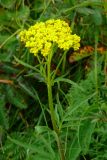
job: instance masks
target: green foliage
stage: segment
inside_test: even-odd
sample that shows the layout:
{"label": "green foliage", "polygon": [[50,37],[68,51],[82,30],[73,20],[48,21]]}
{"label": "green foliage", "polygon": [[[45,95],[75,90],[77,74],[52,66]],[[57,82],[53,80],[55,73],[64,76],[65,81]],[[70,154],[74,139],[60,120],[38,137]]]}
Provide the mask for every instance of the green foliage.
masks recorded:
{"label": "green foliage", "polygon": [[2,95],[1,94],[0,107],[0,128],[3,127],[4,129],[8,129],[9,127],[8,119],[7,114],[7,112],[5,106],[6,105],[5,101],[5,97]]}
{"label": "green foliage", "polygon": [[5,8],[8,8],[9,9],[14,7],[16,0],[15,1],[11,0],[2,0],[0,1],[1,5]]}
{"label": "green foliage", "polygon": [[[97,130],[96,124],[99,120],[100,116],[102,116],[103,112],[102,103],[104,103],[106,107],[107,106],[105,96],[106,96],[104,91],[103,90],[99,90],[99,93],[96,92],[96,85],[94,75],[94,71],[91,71],[85,80],[80,81],[79,86],[83,88],[83,91],[76,87],[74,87],[72,86],[67,96],[69,107],[65,113],[63,120],[66,124],[65,126],[69,125],[67,126],[69,127],[70,125],[74,127],[74,130],[77,130],[74,137],[75,137],[72,144],[71,143],[69,154],[69,159],[76,160],[79,155],[81,151],[83,155],[84,155],[88,154],[89,150],[89,147],[92,140],[91,139],[92,135],[94,136],[96,128]],[[101,88],[103,87],[104,79],[103,75],[101,75],[101,69],[99,66],[98,73],[99,87]]]}
{"label": "green foliage", "polygon": [[13,87],[7,86],[6,86],[5,90],[6,88],[6,93],[7,101],[15,106],[20,108],[23,109],[27,108],[27,104],[25,103],[21,92],[20,94],[19,91],[14,89]]}
{"label": "green foliage", "polygon": [[[57,145],[57,141],[58,137],[52,128],[51,120],[48,105],[46,85],[43,77],[39,71],[40,65],[39,67],[37,59],[32,56],[27,49],[23,47],[23,44],[20,44],[18,34],[23,28],[27,28],[38,21],[44,21],[51,18],[60,18],[68,22],[74,33],[78,34],[81,38],[81,46],[90,45],[95,48],[101,46],[105,51],[103,55],[99,55],[96,50],[87,57],[69,65],[68,63],[69,55],[73,53],[72,49],[67,53],[67,57],[65,67],[65,71],[62,75],[62,66],[60,66],[54,82],[53,92],[55,111],[55,116],[57,124],[60,130],[60,134],[59,136],[62,143],[63,151],[65,156],[65,160],[107,160],[107,154],[106,152],[107,144],[107,76],[106,72],[107,68],[107,43],[106,45],[107,37],[107,13],[106,15],[107,6],[105,1],[97,0],[35,0],[33,1],[29,0],[25,1],[21,0],[0,0],[0,160],[45,160],[60,160]],[[60,49],[54,56],[52,62],[52,75],[58,63],[58,59],[62,57]],[[99,36],[98,43],[95,41],[97,32]]]}
{"label": "green foliage", "polygon": [[[55,153],[52,147],[52,142],[54,145],[54,133],[47,128],[44,131],[43,128],[45,127],[39,126],[38,127],[38,131],[41,128],[42,132],[35,131],[30,129],[31,130],[27,130],[27,132],[23,133],[24,132],[20,133],[21,132],[13,133],[10,138],[10,136],[7,137],[7,140],[3,148],[4,154],[3,158],[5,159],[6,157],[9,158],[17,160],[23,159],[23,158],[28,160],[29,159],[35,159],[33,158],[41,159],[41,160],[45,158],[46,159],[50,160],[59,159],[57,155],[57,153]],[[14,151],[13,149],[14,147]]]}

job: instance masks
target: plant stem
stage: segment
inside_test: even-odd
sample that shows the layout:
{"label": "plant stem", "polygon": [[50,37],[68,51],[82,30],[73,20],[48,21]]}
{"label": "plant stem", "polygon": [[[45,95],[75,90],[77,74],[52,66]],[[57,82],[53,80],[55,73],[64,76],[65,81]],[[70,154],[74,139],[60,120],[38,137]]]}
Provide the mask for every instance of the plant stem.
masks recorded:
{"label": "plant stem", "polygon": [[55,117],[53,103],[52,92],[52,88],[51,75],[50,67],[51,65],[51,56],[49,53],[48,57],[47,66],[47,82],[48,96],[49,110],[50,108],[51,119],[53,127],[53,128],[57,134],[59,132],[55,121]]}
{"label": "plant stem", "polygon": [[48,97],[49,108],[50,110],[51,119],[54,131],[56,132],[57,136],[57,143],[60,156],[61,160],[62,160],[66,159],[64,157],[64,153],[62,149],[62,146],[61,141],[59,137],[59,130],[56,123],[55,116],[54,108],[53,103],[52,88],[52,82],[53,82],[51,78],[51,68],[50,70],[51,66],[51,61],[52,55],[50,54],[48,55],[47,68],[47,83]]}
{"label": "plant stem", "polygon": [[63,61],[64,57],[66,57],[66,55],[67,51],[65,51],[60,60],[58,64],[52,77],[52,81],[53,81],[56,75],[57,71],[58,70],[60,66]]}
{"label": "plant stem", "polygon": [[66,59],[66,55],[67,51],[65,51],[64,54],[63,62],[62,67],[62,73],[63,75],[65,71]]}
{"label": "plant stem", "polygon": [[58,147],[61,160],[65,160],[64,151],[62,147],[62,143],[58,135],[56,136],[58,136],[57,141],[57,143]]}

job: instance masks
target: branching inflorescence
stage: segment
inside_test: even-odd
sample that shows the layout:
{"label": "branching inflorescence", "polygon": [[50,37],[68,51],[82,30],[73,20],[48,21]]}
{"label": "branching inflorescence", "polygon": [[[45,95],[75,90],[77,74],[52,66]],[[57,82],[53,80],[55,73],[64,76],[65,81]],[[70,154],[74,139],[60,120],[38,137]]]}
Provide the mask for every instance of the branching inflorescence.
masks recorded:
{"label": "branching inflorescence", "polygon": [[65,21],[59,19],[55,20],[54,19],[50,19],[45,22],[38,22],[34,25],[32,26],[27,30],[25,30],[21,31],[19,35],[22,42],[24,42],[25,46],[30,49],[30,52],[34,54],[36,56],[39,51],[40,51],[43,56],[47,56],[50,53],[52,45],[55,43],[60,49],[67,50],[71,48],[75,49],[73,50],[78,50],[80,46],[80,37],[75,34],[73,36],[72,33],[71,28],[69,26]]}

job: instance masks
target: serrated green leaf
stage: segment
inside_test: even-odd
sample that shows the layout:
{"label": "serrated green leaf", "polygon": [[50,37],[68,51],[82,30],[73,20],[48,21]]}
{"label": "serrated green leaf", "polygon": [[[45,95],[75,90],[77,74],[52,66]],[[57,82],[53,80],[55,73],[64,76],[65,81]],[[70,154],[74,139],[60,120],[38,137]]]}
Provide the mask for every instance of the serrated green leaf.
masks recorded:
{"label": "serrated green leaf", "polygon": [[77,136],[75,136],[73,141],[69,149],[69,156],[68,160],[77,160],[77,158],[79,155],[81,151],[81,148],[79,144]]}
{"label": "serrated green leaf", "polygon": [[44,159],[48,159],[51,160],[53,159],[49,158],[50,156],[49,155],[49,151],[47,154],[47,151],[42,148],[42,151],[41,148],[39,146],[32,144],[20,141],[20,139],[16,140],[18,139],[11,138],[9,135],[8,138],[12,143],[13,143],[21,147],[25,148],[25,149],[30,151],[34,151],[35,155],[35,158],[39,156],[40,157],[44,157]]}
{"label": "serrated green leaf", "polygon": [[91,141],[91,137],[94,131],[95,125],[97,123],[93,123],[89,120],[84,121],[82,122],[80,127],[79,130],[79,140],[78,140],[81,147],[82,152],[85,154],[86,154],[89,148],[90,143]]}
{"label": "serrated green leaf", "polygon": [[60,77],[56,78],[54,81],[54,83],[59,82],[63,82],[68,83],[75,86],[79,89],[83,91],[84,91],[83,88],[78,85],[78,84],[71,80],[66,78]]}
{"label": "serrated green leaf", "polygon": [[81,124],[81,125],[79,129],[79,136],[76,135],[73,141],[73,142],[70,147],[69,154],[69,160],[77,160],[78,157],[81,151],[85,154],[86,154],[89,148],[89,147],[91,140],[92,133],[94,132],[95,124],[96,123],[93,123],[89,120],[85,121]]}

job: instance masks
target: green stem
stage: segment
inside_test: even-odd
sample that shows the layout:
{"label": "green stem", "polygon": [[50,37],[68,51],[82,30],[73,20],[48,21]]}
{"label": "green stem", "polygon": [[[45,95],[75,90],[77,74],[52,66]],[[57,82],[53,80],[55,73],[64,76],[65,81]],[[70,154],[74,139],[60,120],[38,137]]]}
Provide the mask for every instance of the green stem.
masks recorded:
{"label": "green stem", "polygon": [[61,141],[59,137],[59,130],[56,123],[55,116],[54,108],[53,103],[52,89],[52,85],[51,72],[51,61],[52,55],[50,54],[48,55],[47,68],[47,83],[48,97],[49,108],[50,110],[51,119],[54,131],[56,132],[57,136],[57,143],[60,156],[61,160],[62,160],[66,159],[64,157],[64,153],[62,147]]}
{"label": "green stem", "polygon": [[66,55],[67,51],[65,51],[60,60],[58,64],[52,77],[52,82],[53,82],[57,72],[65,56],[66,59]]}
{"label": "green stem", "polygon": [[62,73],[63,75],[65,71],[66,61],[66,54],[64,54],[64,56],[62,66]]}
{"label": "green stem", "polygon": [[56,136],[58,136],[57,139],[57,143],[58,147],[61,160],[65,160],[64,151],[64,149],[62,147],[62,143],[58,135]]}
{"label": "green stem", "polygon": [[93,2],[93,3],[87,0],[88,1],[85,1],[82,3],[76,5],[70,8],[64,10],[63,12],[65,13],[76,9],[77,8],[84,7],[91,6],[95,5],[93,6],[100,6],[102,5],[98,2]]}
{"label": "green stem", "polygon": [[19,29],[10,36],[0,45],[0,49],[12,38],[19,33],[20,29]]}
{"label": "green stem", "polygon": [[57,134],[59,132],[55,121],[55,117],[53,104],[52,91],[51,75],[51,68],[50,70],[51,64],[51,54],[48,55],[47,68],[47,82],[48,96],[49,107],[50,111],[51,119],[53,127],[53,128]]}
{"label": "green stem", "polygon": [[37,58],[40,65],[40,69],[39,69],[41,74],[44,78],[46,81],[46,71],[44,62],[42,61],[41,60],[37,54]]}

